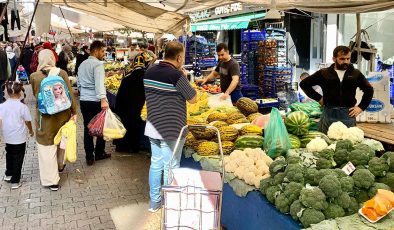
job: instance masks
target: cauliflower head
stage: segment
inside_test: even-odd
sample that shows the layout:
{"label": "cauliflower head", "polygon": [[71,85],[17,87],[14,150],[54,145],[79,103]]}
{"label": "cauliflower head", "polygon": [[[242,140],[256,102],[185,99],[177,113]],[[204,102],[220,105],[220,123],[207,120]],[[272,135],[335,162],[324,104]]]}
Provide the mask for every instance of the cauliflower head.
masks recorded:
{"label": "cauliflower head", "polygon": [[344,133],[347,132],[348,127],[341,122],[339,121],[331,124],[328,130],[327,134],[330,139],[333,139],[338,140],[343,139]]}
{"label": "cauliflower head", "polygon": [[322,151],[328,147],[328,145],[324,139],[320,137],[316,137],[308,143],[306,147],[308,151],[317,152],[318,152]]}

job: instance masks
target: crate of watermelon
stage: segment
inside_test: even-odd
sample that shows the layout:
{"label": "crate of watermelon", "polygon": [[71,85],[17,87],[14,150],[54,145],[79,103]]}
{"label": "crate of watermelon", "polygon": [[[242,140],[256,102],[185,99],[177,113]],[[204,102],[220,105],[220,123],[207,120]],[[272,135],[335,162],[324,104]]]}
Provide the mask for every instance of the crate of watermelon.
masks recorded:
{"label": "crate of watermelon", "polygon": [[312,102],[301,103],[303,102],[298,102],[292,103],[289,107],[293,113],[295,111],[300,111],[304,112],[311,118],[318,118],[320,117],[322,113],[322,109],[319,103],[315,101],[310,101]]}

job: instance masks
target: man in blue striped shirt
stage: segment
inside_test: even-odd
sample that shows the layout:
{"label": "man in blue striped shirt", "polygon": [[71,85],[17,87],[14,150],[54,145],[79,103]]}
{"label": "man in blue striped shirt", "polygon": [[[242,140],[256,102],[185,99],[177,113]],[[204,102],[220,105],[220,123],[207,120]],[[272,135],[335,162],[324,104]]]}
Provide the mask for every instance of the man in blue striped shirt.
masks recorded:
{"label": "man in blue striped shirt", "polygon": [[[175,147],[176,141],[183,126],[185,126],[187,117],[186,110],[186,100],[190,103],[196,103],[196,92],[190,84],[186,76],[186,70],[182,67],[184,63],[184,46],[180,43],[175,41],[167,44],[165,50],[165,59],[157,65],[149,68],[145,74],[144,81],[147,109],[147,119],[145,131],[145,135],[150,138],[152,155],[149,174],[150,196],[150,207],[149,211],[154,212],[161,208],[161,198],[160,194],[161,184],[161,180],[164,170],[164,184],[167,184],[168,169],[170,160]],[[185,141],[183,138],[177,150],[175,155],[180,156]],[[172,167],[179,167],[179,158],[173,162]]]}

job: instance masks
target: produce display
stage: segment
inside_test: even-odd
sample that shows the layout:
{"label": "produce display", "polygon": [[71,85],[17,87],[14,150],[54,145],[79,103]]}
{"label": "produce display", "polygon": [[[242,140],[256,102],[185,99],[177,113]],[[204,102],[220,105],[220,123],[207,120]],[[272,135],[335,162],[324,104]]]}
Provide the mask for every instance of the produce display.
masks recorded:
{"label": "produce display", "polygon": [[194,88],[203,92],[208,92],[214,94],[220,93],[222,92],[220,86],[215,84],[207,84],[200,86],[195,85],[197,84],[192,84],[192,85]]}
{"label": "produce display", "polygon": [[111,76],[105,78],[104,83],[106,90],[114,94],[117,94],[119,88],[122,80],[123,76],[119,74],[115,74]]}
{"label": "produce display", "polygon": [[121,69],[125,68],[125,66],[123,62],[106,62],[108,63],[104,63],[104,67],[105,71],[112,71]]}

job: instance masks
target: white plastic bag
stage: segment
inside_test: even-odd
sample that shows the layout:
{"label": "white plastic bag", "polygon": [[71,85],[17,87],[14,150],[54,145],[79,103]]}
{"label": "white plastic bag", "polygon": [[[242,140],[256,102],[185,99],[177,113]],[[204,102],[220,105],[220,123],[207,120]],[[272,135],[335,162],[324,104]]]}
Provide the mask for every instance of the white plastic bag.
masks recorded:
{"label": "white plastic bag", "polygon": [[215,108],[223,106],[230,106],[232,107],[233,105],[230,97],[229,97],[225,100],[220,99],[220,97],[224,94],[222,93],[218,94],[211,95],[208,99],[208,106],[211,108]]}
{"label": "white plastic bag", "polygon": [[109,109],[107,109],[105,117],[105,119],[103,131],[103,136],[104,140],[109,141],[115,139],[119,139],[123,138],[126,132],[126,130],[124,126],[118,117]]}

